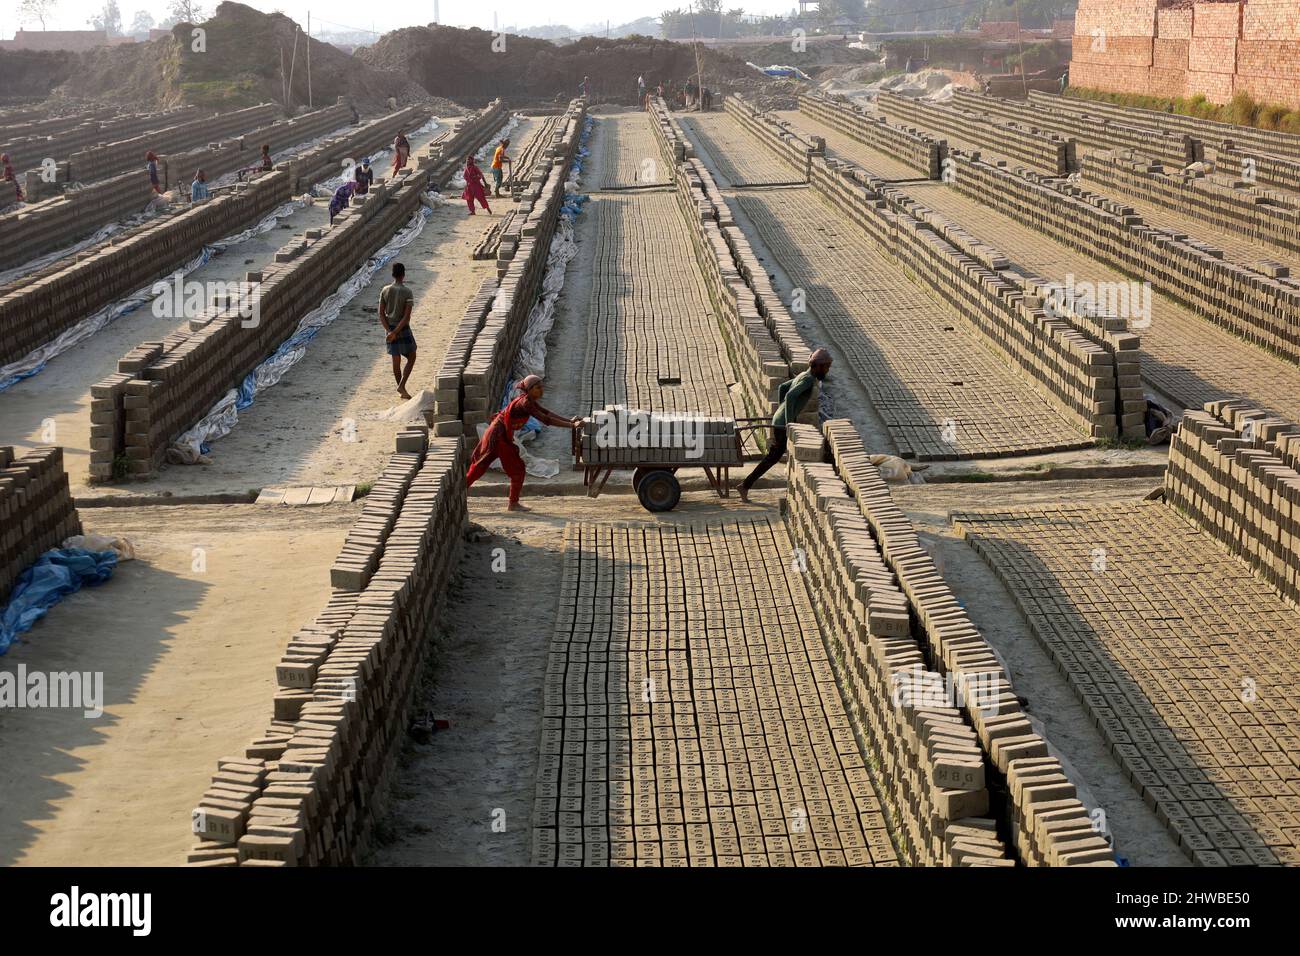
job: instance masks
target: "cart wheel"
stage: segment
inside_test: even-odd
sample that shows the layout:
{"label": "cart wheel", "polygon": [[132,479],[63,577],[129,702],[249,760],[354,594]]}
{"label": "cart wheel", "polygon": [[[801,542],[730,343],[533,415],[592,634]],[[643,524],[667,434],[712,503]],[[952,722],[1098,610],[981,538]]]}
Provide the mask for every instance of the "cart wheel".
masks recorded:
{"label": "cart wheel", "polygon": [[673,473],[667,470],[653,470],[646,473],[637,486],[638,497],[643,507],[652,512],[664,512],[672,510],[680,500],[681,494],[680,484]]}
{"label": "cart wheel", "polygon": [[642,466],[635,469],[632,478],[633,487],[635,491],[639,492],[640,483],[645,476],[654,472],[657,469]]}

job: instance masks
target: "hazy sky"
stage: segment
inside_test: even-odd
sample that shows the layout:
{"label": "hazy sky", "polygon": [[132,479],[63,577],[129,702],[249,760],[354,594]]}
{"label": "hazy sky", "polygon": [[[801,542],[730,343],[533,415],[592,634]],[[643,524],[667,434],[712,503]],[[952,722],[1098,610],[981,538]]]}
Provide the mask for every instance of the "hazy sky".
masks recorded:
{"label": "hazy sky", "polygon": [[[551,3],[538,3],[533,0],[440,0],[440,22],[452,25],[493,28],[495,14],[498,25],[534,26],[550,23],[577,27],[609,18],[612,26],[646,16],[657,16],[664,8],[687,7],[687,0],[633,0],[629,3],[612,4],[595,0],[561,0]],[[314,36],[318,26],[335,31],[337,25],[381,32],[404,26],[425,24],[433,20],[433,1],[429,0],[408,4],[360,4],[347,0],[244,0],[249,6],[269,12],[279,10],[305,26],[307,10],[311,9]],[[102,0],[55,0],[55,16],[46,23],[49,29],[86,29],[88,19],[102,9]],[[144,3],[139,0],[118,0],[125,28],[129,26],[137,10],[146,9],[157,19],[164,17],[168,2]],[[737,3],[748,12],[761,14],[785,13],[797,5],[791,0],[758,0]],[[16,25],[7,16],[2,37],[11,38]],[[22,24],[24,29],[40,29],[36,20]],[[216,0],[207,0],[206,7],[216,9]],[[16,12],[18,4],[13,0],[9,9]]]}

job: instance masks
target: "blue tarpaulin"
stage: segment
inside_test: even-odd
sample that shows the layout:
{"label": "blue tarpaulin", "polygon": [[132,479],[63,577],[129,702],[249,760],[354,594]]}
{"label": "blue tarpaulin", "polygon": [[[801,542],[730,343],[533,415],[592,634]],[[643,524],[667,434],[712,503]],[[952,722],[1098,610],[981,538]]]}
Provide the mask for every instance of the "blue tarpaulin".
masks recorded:
{"label": "blue tarpaulin", "polygon": [[29,630],[54,605],[83,586],[94,586],[108,580],[119,561],[115,551],[94,552],[79,548],[47,550],[34,564],[20,575],[10,596],[9,602],[0,613],[0,656],[4,655],[17,636]]}

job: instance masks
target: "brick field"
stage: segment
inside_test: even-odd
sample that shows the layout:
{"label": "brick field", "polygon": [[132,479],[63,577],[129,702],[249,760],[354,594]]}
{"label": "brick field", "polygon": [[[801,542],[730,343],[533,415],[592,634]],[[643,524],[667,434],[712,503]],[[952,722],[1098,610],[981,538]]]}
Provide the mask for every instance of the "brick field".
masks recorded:
{"label": "brick field", "polygon": [[693,141],[701,150],[713,158],[727,185],[738,187],[789,184],[804,180],[794,169],[763,146],[760,140],[745,129],[731,116],[721,113],[691,115],[682,119],[682,125]]}

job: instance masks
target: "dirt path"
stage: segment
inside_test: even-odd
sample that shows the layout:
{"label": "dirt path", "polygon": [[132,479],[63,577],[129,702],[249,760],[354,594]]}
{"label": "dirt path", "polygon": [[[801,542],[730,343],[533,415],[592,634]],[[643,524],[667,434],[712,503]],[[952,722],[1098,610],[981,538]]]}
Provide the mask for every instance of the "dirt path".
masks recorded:
{"label": "dirt path", "polygon": [[102,672],[103,716],[91,720],[80,709],[6,710],[0,713],[0,864],[41,865],[178,865],[191,845],[188,814],[209,783],[218,759],[238,750],[270,721],[275,664],[291,634],[314,616],[329,597],[329,568],[361,505],[306,509],[241,506],[87,509],[82,512],[87,531],[125,535],[137,546],[137,560],[120,565],[110,582],[81,592],[57,606],[0,660],[2,670]]}

